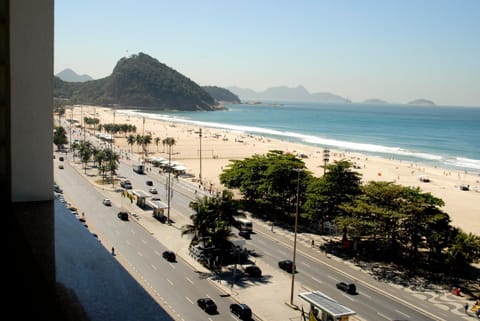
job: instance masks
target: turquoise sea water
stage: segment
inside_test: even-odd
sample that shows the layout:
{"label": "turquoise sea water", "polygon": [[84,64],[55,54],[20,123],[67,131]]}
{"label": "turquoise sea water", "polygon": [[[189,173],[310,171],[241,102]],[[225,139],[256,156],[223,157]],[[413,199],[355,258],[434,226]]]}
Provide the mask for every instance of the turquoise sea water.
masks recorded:
{"label": "turquoise sea water", "polygon": [[480,108],[464,107],[363,104],[333,104],[276,102],[252,105],[242,104],[227,105],[228,110],[209,112],[156,112],[122,111],[170,121],[195,124],[200,126],[239,131],[317,146],[321,149],[326,148],[356,152],[364,154],[405,160],[442,168],[465,170],[471,172],[480,173]]}

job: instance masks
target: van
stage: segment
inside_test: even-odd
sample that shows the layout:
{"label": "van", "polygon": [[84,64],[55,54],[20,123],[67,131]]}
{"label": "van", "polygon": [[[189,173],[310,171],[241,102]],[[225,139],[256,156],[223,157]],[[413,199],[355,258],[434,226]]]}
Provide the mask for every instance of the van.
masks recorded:
{"label": "van", "polygon": [[236,226],[239,230],[244,231],[246,231],[251,233],[253,230],[253,225],[252,221],[249,220],[244,218],[236,218],[235,223],[236,221]]}

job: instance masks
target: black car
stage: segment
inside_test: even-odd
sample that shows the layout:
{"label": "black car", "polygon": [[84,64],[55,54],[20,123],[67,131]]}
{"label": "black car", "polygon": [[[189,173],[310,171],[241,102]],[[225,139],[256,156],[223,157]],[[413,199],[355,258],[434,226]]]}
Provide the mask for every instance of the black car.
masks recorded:
{"label": "black car", "polygon": [[162,253],[162,257],[166,259],[167,261],[171,262],[175,262],[176,260],[176,256],[174,252],[172,251],[167,250]]}
{"label": "black car", "polygon": [[296,273],[296,267],[294,267],[293,261],[292,261],[288,259],[287,260],[279,261],[278,264],[279,268],[290,273]]}
{"label": "black car", "polygon": [[146,185],[151,186],[153,186],[153,181],[149,180],[147,180],[146,183]]}
{"label": "black car", "polygon": [[251,320],[252,315],[252,311],[248,305],[246,304],[239,304],[235,303],[230,305],[230,309],[231,313],[237,316],[242,320]]}
{"label": "black car", "polygon": [[262,272],[260,268],[258,266],[254,265],[250,265],[250,266],[245,267],[244,271],[245,273],[246,274],[251,277],[260,277],[262,276]]}
{"label": "black car", "polygon": [[349,294],[356,294],[356,288],[355,284],[351,283],[340,282],[336,284],[336,287],[341,290]]}
{"label": "black car", "polygon": [[117,214],[118,218],[119,218],[124,221],[128,221],[129,220],[129,216],[127,212],[120,212]]}
{"label": "black car", "polygon": [[250,231],[244,230],[240,230],[238,234],[240,236],[245,238],[246,239],[250,239],[250,233],[251,235]]}
{"label": "black car", "polygon": [[217,311],[217,306],[215,302],[211,298],[207,297],[203,298],[200,298],[197,300],[197,304],[201,309],[210,314],[216,313]]}

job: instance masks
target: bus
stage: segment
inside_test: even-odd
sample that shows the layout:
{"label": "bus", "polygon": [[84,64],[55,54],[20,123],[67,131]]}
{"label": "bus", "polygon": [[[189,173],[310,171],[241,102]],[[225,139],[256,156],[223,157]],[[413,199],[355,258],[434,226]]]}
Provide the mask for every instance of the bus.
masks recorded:
{"label": "bus", "polygon": [[253,231],[253,226],[252,221],[244,218],[236,218],[236,227],[240,230],[251,232]]}

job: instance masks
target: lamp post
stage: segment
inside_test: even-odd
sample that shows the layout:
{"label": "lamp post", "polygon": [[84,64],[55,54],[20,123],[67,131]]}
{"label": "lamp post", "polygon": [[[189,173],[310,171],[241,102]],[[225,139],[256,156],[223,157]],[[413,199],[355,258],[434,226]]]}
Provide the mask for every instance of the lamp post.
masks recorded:
{"label": "lamp post", "polygon": [[296,255],[297,233],[298,220],[299,212],[299,200],[300,174],[301,168],[292,169],[297,172],[297,185],[296,206],[295,220],[294,229],[294,234],[293,255],[293,264],[291,272],[292,276],[291,283],[290,304],[291,306],[295,306],[293,302],[294,284],[296,268]]}
{"label": "lamp post", "polygon": [[200,144],[199,155],[199,162],[200,160],[199,169],[199,180],[201,185],[202,183],[202,147],[201,143],[202,137],[202,130],[200,127],[199,132],[199,140]]}

